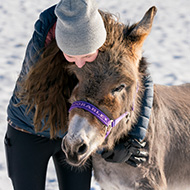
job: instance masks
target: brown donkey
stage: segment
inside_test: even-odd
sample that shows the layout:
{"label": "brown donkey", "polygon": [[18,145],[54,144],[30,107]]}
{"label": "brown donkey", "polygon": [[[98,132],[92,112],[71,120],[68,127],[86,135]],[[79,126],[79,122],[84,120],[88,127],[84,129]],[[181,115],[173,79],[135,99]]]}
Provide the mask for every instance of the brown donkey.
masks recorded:
{"label": "brown donkey", "polygon": [[[82,69],[78,69],[75,65],[70,66],[70,72],[74,72],[78,79],[78,84],[73,91],[70,100],[73,104],[70,111],[68,133],[63,140],[63,149],[66,154],[68,163],[74,166],[82,166],[89,157],[92,156],[93,165],[95,177],[103,190],[129,190],[134,189],[148,190],[183,189],[190,187],[190,88],[190,84],[178,86],[170,86],[154,85],[154,99],[148,131],[146,136],[147,148],[149,155],[148,162],[136,168],[132,167],[125,163],[110,163],[105,161],[96,151],[103,148],[112,149],[114,145],[123,135],[127,135],[132,126],[136,121],[141,104],[143,91],[142,79],[146,72],[147,62],[142,56],[142,46],[145,39],[150,32],[156,11],[156,7],[152,7],[147,12],[141,21],[129,27],[122,24],[115,20],[111,14],[101,12],[106,28],[108,34],[106,42],[99,52],[97,59],[94,62],[86,64]],[[113,125],[114,121],[116,125]]]}

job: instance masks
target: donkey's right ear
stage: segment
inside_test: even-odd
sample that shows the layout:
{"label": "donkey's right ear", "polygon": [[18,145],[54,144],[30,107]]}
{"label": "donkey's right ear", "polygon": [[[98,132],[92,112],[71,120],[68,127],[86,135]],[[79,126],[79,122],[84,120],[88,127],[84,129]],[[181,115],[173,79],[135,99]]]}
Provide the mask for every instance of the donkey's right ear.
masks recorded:
{"label": "donkey's right ear", "polygon": [[142,47],[144,41],[149,34],[151,30],[154,17],[157,11],[157,8],[154,6],[147,11],[141,21],[137,23],[133,30],[131,32],[127,37],[132,43],[133,49],[133,51],[140,51],[140,50]]}

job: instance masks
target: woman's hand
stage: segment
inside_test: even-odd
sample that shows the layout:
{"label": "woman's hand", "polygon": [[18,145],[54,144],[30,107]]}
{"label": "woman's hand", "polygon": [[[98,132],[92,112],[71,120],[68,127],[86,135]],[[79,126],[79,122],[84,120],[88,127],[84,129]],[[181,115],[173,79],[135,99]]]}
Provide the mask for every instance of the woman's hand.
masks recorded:
{"label": "woman's hand", "polygon": [[106,151],[106,150],[101,153],[102,156],[106,161],[111,162],[118,163],[122,163],[124,162],[134,167],[136,167],[142,163],[146,162],[146,161],[148,157],[148,153],[146,149],[144,148],[146,144],[146,142],[139,142],[138,140],[130,138],[123,140],[117,144],[115,146],[113,150]]}

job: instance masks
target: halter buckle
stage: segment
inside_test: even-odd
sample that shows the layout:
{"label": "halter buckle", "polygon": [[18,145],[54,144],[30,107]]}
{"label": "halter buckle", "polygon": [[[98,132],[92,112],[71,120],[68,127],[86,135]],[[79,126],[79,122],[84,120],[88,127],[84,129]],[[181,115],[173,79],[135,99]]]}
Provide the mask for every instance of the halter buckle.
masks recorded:
{"label": "halter buckle", "polygon": [[112,129],[112,123],[115,121],[111,120],[110,119],[110,123],[107,127],[105,124],[105,132],[107,136],[111,131]]}

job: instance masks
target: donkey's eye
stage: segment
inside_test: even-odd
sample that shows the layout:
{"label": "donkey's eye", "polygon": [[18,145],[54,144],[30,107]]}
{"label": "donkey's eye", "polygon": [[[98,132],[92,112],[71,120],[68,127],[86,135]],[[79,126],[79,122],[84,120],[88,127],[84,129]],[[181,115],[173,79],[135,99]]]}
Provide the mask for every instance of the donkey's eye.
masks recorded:
{"label": "donkey's eye", "polygon": [[121,84],[121,85],[112,90],[112,94],[114,94],[116,92],[120,92],[124,89],[126,85],[125,84]]}

